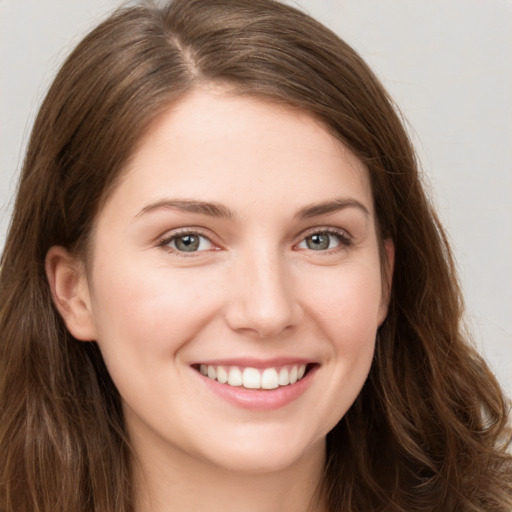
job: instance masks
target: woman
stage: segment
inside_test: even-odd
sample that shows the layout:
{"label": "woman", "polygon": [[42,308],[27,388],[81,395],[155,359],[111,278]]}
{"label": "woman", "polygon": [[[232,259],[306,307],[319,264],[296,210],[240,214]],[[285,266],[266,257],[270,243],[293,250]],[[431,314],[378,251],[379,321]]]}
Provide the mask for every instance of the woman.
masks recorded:
{"label": "woman", "polygon": [[2,263],[0,382],[0,510],[7,511],[309,510],[313,511],[424,510],[509,510],[512,503],[512,470],[506,425],[508,406],[493,375],[466,341],[460,325],[462,307],[451,256],[442,229],[422,189],[413,151],[389,96],[354,51],[316,21],[289,7],[267,0],[179,0],[162,9],[145,6],[122,9],[89,34],[64,64],[43,103],[32,133]]}

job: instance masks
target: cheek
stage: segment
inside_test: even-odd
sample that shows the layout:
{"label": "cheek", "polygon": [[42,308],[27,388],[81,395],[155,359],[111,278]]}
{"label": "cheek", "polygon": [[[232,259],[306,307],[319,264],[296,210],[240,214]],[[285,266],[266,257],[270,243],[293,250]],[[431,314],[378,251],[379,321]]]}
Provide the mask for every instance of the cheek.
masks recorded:
{"label": "cheek", "polygon": [[381,318],[382,302],[382,290],[380,273],[373,264],[363,265],[355,264],[345,266],[335,270],[329,269],[311,273],[303,284],[304,288],[303,295],[306,307],[317,321],[329,334],[329,338],[341,342],[360,344],[366,339],[374,339]]}
{"label": "cheek", "polygon": [[318,410],[324,411],[324,419],[320,433],[324,435],[334,427],[352,406],[366,381],[373,359],[376,335],[379,324],[379,314],[382,295],[380,273],[374,271],[372,266],[355,267],[340,269],[337,275],[324,276],[317,275],[315,280],[316,284],[309,296],[311,317],[315,320],[316,337],[322,341],[327,356],[324,368],[325,374],[322,393],[316,400]]}
{"label": "cheek", "polygon": [[155,356],[166,357],[173,357],[180,348],[208,323],[217,310],[218,300],[215,286],[205,286],[199,271],[194,274],[166,269],[150,269],[133,265],[129,269],[119,266],[115,269],[109,269],[105,266],[100,275],[95,276],[95,285],[93,289],[92,302],[99,343],[105,358],[114,359],[119,352],[123,351],[125,361],[131,355],[142,364],[146,359],[148,365]]}

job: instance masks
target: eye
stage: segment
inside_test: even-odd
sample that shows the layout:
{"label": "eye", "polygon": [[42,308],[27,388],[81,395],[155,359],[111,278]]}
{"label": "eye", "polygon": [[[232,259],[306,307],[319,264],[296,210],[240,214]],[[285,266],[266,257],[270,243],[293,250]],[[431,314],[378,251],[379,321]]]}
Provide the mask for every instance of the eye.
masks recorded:
{"label": "eye", "polygon": [[176,252],[183,253],[190,253],[206,251],[214,248],[214,244],[205,236],[198,233],[190,232],[185,232],[176,234],[162,241],[161,246],[168,248]]}
{"label": "eye", "polygon": [[307,235],[297,246],[300,249],[306,249],[316,251],[328,251],[343,246],[348,247],[351,242],[347,235],[343,231],[331,230],[325,230],[321,231],[317,231]]}

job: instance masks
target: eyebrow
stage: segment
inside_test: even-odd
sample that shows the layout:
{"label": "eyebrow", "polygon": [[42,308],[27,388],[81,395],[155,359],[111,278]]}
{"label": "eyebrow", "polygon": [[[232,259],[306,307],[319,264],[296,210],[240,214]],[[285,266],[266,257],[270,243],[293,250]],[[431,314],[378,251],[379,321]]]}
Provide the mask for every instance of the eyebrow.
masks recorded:
{"label": "eyebrow", "polygon": [[[136,215],[138,217],[158,209],[176,209],[187,212],[200,214],[218,218],[233,220],[236,216],[234,212],[224,205],[219,203],[188,199],[162,199],[146,206]],[[367,216],[371,215],[369,211],[362,203],[355,199],[351,198],[337,198],[329,201],[309,204],[303,207],[294,215],[294,219],[307,219],[322,215],[327,215],[349,208],[356,208],[362,211]]]}
{"label": "eyebrow", "polygon": [[137,215],[137,217],[155,210],[162,209],[176,209],[192,213],[196,213],[221,218],[232,219],[236,216],[230,209],[223,205],[218,203],[187,199],[182,199],[178,200],[172,199],[165,199],[150,204],[143,208]]}
{"label": "eyebrow", "polygon": [[306,219],[322,215],[332,214],[332,213],[349,208],[356,208],[360,210],[368,217],[371,215],[367,207],[357,200],[352,198],[336,198],[336,199],[324,202],[314,203],[306,206],[302,208],[296,213],[295,218],[302,219]]}

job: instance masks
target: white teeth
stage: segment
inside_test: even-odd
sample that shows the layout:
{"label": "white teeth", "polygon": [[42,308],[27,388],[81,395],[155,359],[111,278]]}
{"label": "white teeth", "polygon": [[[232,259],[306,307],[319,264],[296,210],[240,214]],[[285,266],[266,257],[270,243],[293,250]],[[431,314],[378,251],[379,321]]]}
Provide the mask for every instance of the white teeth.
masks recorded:
{"label": "white teeth", "polygon": [[242,376],[242,372],[237,368],[231,368],[229,371],[228,384],[232,386],[242,386],[243,382]]}
{"label": "white teeth", "polygon": [[264,389],[274,389],[279,386],[277,370],[274,368],[268,368],[263,371],[261,378],[261,387]]}
{"label": "white teeth", "polygon": [[297,382],[298,376],[298,371],[297,366],[293,366],[290,371],[290,377],[289,375],[290,380],[290,384],[293,384]]}
{"label": "white teeth", "polygon": [[221,383],[227,383],[229,377],[227,371],[221,366],[220,365],[217,369],[217,380]]}
{"label": "white teeth", "polygon": [[261,375],[257,369],[248,367],[244,369],[243,374],[243,387],[251,389],[257,389],[261,388]]}
{"label": "white teeth", "polygon": [[221,383],[237,387],[242,386],[248,389],[264,389],[269,390],[288,385],[293,384],[304,377],[306,369],[306,364],[285,366],[278,369],[274,367],[268,368],[261,370],[255,368],[249,367],[241,369],[236,366],[230,367],[200,364],[199,369],[201,374]]}
{"label": "white teeth", "polygon": [[279,373],[278,380],[279,385],[283,386],[291,384],[290,383],[289,376],[289,372],[287,368],[283,367],[280,371]]}

